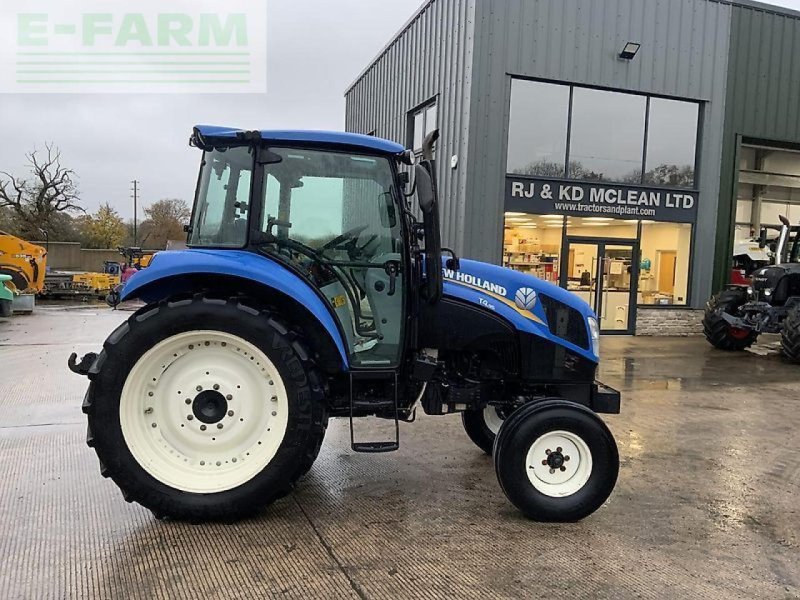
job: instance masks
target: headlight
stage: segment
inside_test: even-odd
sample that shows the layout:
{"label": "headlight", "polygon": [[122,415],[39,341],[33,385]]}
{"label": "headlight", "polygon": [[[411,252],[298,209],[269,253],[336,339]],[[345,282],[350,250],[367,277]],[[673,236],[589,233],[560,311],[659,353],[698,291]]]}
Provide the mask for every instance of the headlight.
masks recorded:
{"label": "headlight", "polygon": [[591,342],[591,348],[594,354],[599,358],[600,354],[600,335],[599,326],[596,317],[587,317],[590,332]]}

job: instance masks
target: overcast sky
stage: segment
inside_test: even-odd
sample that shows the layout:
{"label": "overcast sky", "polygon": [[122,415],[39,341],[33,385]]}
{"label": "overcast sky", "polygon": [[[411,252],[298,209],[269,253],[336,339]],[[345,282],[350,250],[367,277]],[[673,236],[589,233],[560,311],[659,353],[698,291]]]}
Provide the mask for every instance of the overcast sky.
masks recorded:
{"label": "overcast sky", "polygon": [[192,126],[198,123],[238,126],[248,129],[290,128],[344,130],[344,90],[422,3],[416,0],[268,0],[267,95],[246,94],[212,95],[20,95],[0,94],[0,122],[4,136],[0,148],[0,169],[23,173],[24,152],[51,140],[61,148],[64,162],[78,173],[83,203],[89,212],[107,200],[126,217],[131,217],[130,180],[140,180],[142,201],[146,204],[167,196],[192,200],[200,153],[187,145]]}
{"label": "overcast sky", "polygon": [[[418,0],[268,0],[268,92],[264,95],[24,95],[0,94],[0,120],[4,136],[0,148],[0,169],[23,173],[23,153],[50,140],[62,149],[64,163],[78,172],[83,204],[90,212],[107,200],[126,217],[131,217],[130,180],[140,180],[143,205],[167,196],[192,200],[199,154],[186,144],[193,124],[200,123],[231,125],[251,129],[262,128],[344,129],[344,90],[422,2]],[[800,0],[777,0],[776,4],[800,10]]]}

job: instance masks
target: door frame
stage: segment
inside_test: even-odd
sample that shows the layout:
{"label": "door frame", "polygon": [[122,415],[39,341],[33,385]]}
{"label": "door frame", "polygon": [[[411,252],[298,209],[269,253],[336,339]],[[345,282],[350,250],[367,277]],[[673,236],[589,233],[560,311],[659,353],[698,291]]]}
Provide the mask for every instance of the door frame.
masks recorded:
{"label": "door frame", "polygon": [[634,335],[636,326],[636,315],[638,308],[638,284],[640,265],[640,241],[635,238],[615,238],[572,236],[566,235],[564,239],[560,268],[559,284],[562,288],[567,289],[570,247],[574,244],[596,245],[598,258],[594,275],[596,287],[593,309],[600,319],[599,324],[602,328],[601,307],[603,287],[602,270],[603,260],[607,246],[630,246],[632,251],[631,278],[627,328],[623,330],[605,330],[601,329],[600,333],[604,335]]}

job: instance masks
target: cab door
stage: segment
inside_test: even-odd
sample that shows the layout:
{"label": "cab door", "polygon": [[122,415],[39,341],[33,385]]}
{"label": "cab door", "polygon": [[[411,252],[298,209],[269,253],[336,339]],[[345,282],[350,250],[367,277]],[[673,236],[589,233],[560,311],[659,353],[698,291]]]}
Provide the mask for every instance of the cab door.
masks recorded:
{"label": "cab door", "polygon": [[266,242],[263,246],[270,254],[289,264],[320,291],[337,317],[348,346],[351,366],[391,369],[399,365],[404,338],[405,293],[408,271],[392,163],[389,158],[336,151],[269,147],[269,158],[263,173],[263,202],[260,229]]}

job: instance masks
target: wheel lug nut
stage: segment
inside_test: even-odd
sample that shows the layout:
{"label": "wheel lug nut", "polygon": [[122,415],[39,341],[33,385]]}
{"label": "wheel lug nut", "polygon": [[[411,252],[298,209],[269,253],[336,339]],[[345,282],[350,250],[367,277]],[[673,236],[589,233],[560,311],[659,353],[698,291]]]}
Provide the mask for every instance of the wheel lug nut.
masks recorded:
{"label": "wheel lug nut", "polygon": [[202,386],[198,385],[196,388],[196,391],[200,392],[203,389]]}
{"label": "wheel lug nut", "polygon": [[233,457],[235,458],[232,458],[232,462],[235,463],[237,462],[237,458]]}
{"label": "wheel lug nut", "polygon": [[233,417],[234,415],[234,411],[231,410],[227,412],[228,416]]}
{"label": "wheel lug nut", "polygon": [[551,454],[551,450],[550,449],[546,449],[545,452],[546,455],[550,455]]}
{"label": "wheel lug nut", "polygon": [[151,397],[155,394],[151,391],[149,393],[148,391],[148,396]]}
{"label": "wheel lug nut", "polygon": [[156,428],[157,426],[157,424],[156,423],[152,423],[152,428]]}
{"label": "wheel lug nut", "polygon": [[561,466],[560,469],[560,471],[564,472],[566,471],[566,467],[565,466]]}
{"label": "wheel lug nut", "polygon": [[233,397],[231,394],[227,394],[229,395],[226,395],[226,400],[230,401],[231,399],[232,401]]}
{"label": "wheel lug nut", "polygon": [[217,423],[217,427],[218,429],[222,429],[223,428],[223,424],[221,423]]}
{"label": "wheel lug nut", "polygon": [[271,415],[274,417],[275,416],[277,416],[277,412],[276,411],[272,411]]}
{"label": "wheel lug nut", "polygon": [[200,465],[203,466],[205,465],[205,461],[200,461]]}
{"label": "wheel lug nut", "polygon": [[568,461],[570,460],[570,456],[566,455],[564,457],[564,461]]}
{"label": "wheel lug nut", "polygon": [[214,390],[219,390],[220,387],[219,384],[214,384],[213,387]]}
{"label": "wheel lug nut", "polygon": [[152,414],[153,410],[153,408],[152,407],[148,407],[144,412],[149,415],[150,414]]}
{"label": "wheel lug nut", "polygon": [[560,453],[562,452],[562,448],[561,447],[557,447],[556,452]]}
{"label": "wheel lug nut", "polygon": [[201,431],[205,431],[207,429],[206,425],[201,425],[200,428]]}
{"label": "wheel lug nut", "polygon": [[547,461],[548,460],[542,460],[542,465],[546,466],[548,464]]}
{"label": "wheel lug nut", "polygon": [[552,468],[549,470],[550,474],[554,474],[555,473],[555,469]]}
{"label": "wheel lug nut", "polygon": [[189,414],[191,415],[187,415],[187,420],[192,421],[194,419],[193,415]]}
{"label": "wheel lug nut", "polygon": [[272,396],[271,399],[272,402],[277,402],[278,400],[277,396]]}
{"label": "wheel lug nut", "polygon": [[192,399],[187,398],[185,401],[186,404],[189,405],[190,405],[192,401],[190,400]]}

